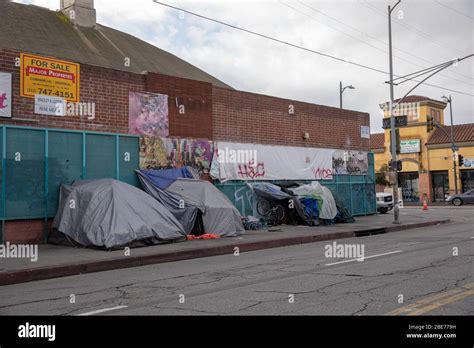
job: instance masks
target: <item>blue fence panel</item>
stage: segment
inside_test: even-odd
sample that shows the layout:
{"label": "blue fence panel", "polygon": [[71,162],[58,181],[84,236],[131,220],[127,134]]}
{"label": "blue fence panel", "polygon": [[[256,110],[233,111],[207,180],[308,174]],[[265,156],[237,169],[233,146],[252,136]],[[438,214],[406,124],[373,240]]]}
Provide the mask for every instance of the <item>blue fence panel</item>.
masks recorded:
{"label": "blue fence panel", "polygon": [[69,185],[75,181],[82,179],[83,169],[82,147],[83,137],[81,133],[71,133],[56,131],[49,131],[48,134],[48,210],[48,217],[54,217],[57,211],[60,186],[64,184]]}
{"label": "blue fence panel", "polygon": [[94,179],[113,178],[117,178],[116,135],[86,134],[86,179],[90,180]]}
{"label": "blue fence panel", "polygon": [[139,169],[140,162],[139,143],[139,138],[135,137],[130,137],[120,136],[119,139],[119,179],[122,181],[134,186],[138,187],[140,186],[135,170]]}
{"label": "blue fence panel", "polygon": [[6,136],[7,137],[6,168],[5,178],[6,182],[6,199],[5,215],[6,219],[26,219],[38,217],[44,217],[46,212],[45,191],[45,130],[7,129]]}

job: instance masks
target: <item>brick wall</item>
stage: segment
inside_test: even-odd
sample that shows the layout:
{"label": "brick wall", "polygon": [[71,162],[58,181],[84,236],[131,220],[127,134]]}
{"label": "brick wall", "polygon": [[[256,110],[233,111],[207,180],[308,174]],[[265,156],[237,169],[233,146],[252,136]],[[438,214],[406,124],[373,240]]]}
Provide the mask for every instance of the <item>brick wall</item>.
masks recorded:
{"label": "brick wall", "polygon": [[[147,91],[157,93],[169,95],[170,136],[175,137],[208,139],[212,140],[213,136],[212,110],[213,101],[212,84],[198,81],[180,78],[154,73],[147,73]],[[180,106],[184,106],[184,113],[180,113]]]}
{"label": "brick wall", "polygon": [[[361,139],[360,132],[360,125],[370,126],[369,114],[301,102],[288,100],[262,95],[213,87],[213,124],[214,140],[247,143],[253,143],[332,148],[369,150],[369,139]],[[302,138],[305,132],[310,133],[310,139],[306,141]],[[289,114],[290,108],[294,108],[294,115]]]}
{"label": "brick wall", "polygon": [[13,119],[0,119],[0,123],[5,123],[13,125],[73,129],[119,133],[128,133],[128,107],[129,91],[144,91],[146,87],[145,81],[146,77],[143,75],[85,65],[81,65],[81,81],[80,102],[96,103],[96,116],[94,120],[89,120],[84,117],[61,117],[38,115],[34,115],[34,99],[30,98],[20,97],[20,68],[15,66],[15,60],[20,57],[20,52],[0,49],[0,71],[12,73],[13,83]]}

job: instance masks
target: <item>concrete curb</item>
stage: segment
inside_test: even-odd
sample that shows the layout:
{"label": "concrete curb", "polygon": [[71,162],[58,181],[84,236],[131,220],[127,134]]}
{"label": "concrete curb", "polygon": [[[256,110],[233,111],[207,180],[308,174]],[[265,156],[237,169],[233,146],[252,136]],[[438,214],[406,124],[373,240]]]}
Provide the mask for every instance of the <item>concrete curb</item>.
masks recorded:
{"label": "concrete curb", "polygon": [[402,225],[397,225],[381,228],[376,228],[357,231],[339,232],[320,235],[313,235],[293,237],[272,240],[253,242],[238,242],[232,245],[193,249],[153,255],[140,256],[97,261],[82,263],[75,263],[38,268],[34,268],[15,271],[0,272],[0,286],[24,283],[90,273],[137,267],[148,265],[164,263],[208,257],[223,255],[230,255],[234,253],[234,248],[238,247],[241,253],[246,252],[304,244],[313,243],[323,241],[349,238],[396,232],[449,223],[450,219],[442,220]]}

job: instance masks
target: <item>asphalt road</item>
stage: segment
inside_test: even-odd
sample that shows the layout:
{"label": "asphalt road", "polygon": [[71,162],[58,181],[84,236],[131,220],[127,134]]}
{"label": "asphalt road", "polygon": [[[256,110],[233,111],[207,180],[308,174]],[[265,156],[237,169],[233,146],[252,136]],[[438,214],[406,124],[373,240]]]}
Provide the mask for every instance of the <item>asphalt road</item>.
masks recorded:
{"label": "asphalt road", "polygon": [[[473,265],[474,243],[474,207],[458,208],[434,208],[429,212],[439,217],[448,217],[454,220],[451,224],[396,233],[351,239],[337,240],[338,244],[356,244],[364,247],[365,257],[363,262],[353,259],[329,258],[325,257],[325,246],[332,243],[325,242],[245,253],[141,267],[0,287],[0,315],[266,315],[474,315],[474,284]],[[419,207],[402,210],[402,217],[407,214],[421,214]]]}

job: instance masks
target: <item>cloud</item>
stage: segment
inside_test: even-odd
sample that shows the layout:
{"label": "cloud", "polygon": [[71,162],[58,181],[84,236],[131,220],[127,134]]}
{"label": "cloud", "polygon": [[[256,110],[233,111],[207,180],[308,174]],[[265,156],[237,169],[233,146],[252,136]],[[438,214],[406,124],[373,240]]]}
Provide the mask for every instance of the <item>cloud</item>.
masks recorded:
{"label": "cloud", "polygon": [[[356,90],[347,90],[344,95],[344,107],[371,113],[372,131],[381,131],[381,116],[377,105],[389,99],[388,76],[339,62],[264,39],[143,0],[129,1],[121,0],[115,1],[95,0],[100,23],[132,34],[182,58],[238,89],[327,105],[339,106],[339,81],[356,86]],[[386,8],[391,1],[315,1],[305,0],[297,1],[164,1],[170,4],[241,27],[312,49],[388,71],[388,56]],[[394,14],[393,32],[395,74],[403,75],[467,54],[474,52],[473,21],[433,1],[403,1]],[[463,62],[430,79],[429,83],[474,94],[474,58]],[[452,93],[456,123],[474,122],[474,97]],[[449,92],[427,86],[421,86],[414,93],[436,99]],[[442,3],[464,13],[473,13],[473,3],[468,0],[449,2]],[[20,1],[57,9],[59,1],[44,0]],[[412,87],[413,83],[396,86],[396,96],[402,96]]]}

